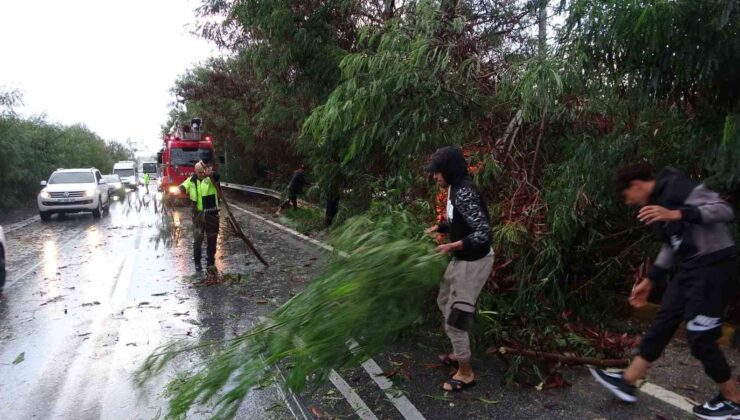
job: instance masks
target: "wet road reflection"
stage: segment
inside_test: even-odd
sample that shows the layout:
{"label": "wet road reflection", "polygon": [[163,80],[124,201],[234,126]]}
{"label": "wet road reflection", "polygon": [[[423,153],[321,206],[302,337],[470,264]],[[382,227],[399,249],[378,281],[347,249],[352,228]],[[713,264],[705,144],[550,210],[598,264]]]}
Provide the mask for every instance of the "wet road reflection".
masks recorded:
{"label": "wet road reflection", "polygon": [[[203,287],[193,275],[189,208],[177,208],[172,219],[180,234],[168,248],[155,240],[161,236],[161,215],[154,212],[153,204],[138,211],[124,201],[112,203],[110,213],[94,220],[89,214],[74,214],[45,223],[36,223],[7,235],[11,250],[9,258],[10,275],[4,298],[0,302],[0,405],[3,418],[153,418],[165,412],[167,402],[164,392],[168,380],[201,364],[208,351],[183,357],[163,377],[142,393],[132,386],[131,375],[149,353],[173,339],[196,340],[222,340],[244,331],[267,307],[254,301],[283,294],[285,299],[296,292],[294,283],[285,288],[265,280],[269,275],[250,264],[241,244],[221,232],[216,263],[222,271],[245,272],[245,278],[254,279],[254,286],[226,285]],[[289,418],[274,388],[252,393],[240,412],[239,418]],[[193,412],[189,418],[208,418],[209,411],[205,408]]]}

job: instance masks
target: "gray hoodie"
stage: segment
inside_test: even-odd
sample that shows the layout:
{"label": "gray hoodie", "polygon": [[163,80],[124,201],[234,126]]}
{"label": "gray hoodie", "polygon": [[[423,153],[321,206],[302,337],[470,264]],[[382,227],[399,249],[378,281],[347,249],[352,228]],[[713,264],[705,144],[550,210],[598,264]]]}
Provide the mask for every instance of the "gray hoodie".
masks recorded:
{"label": "gray hoodie", "polygon": [[656,179],[656,185],[650,200],[652,204],[659,205],[672,210],[680,210],[683,218],[679,221],[658,223],[655,231],[664,243],[648,277],[655,281],[662,281],[672,268],[677,265],[681,268],[689,269],[713,264],[737,256],[734,239],[728,224],[734,220],[733,209],[715,192],[710,190],[703,184],[696,183],[676,169],[668,167],[661,171]]}

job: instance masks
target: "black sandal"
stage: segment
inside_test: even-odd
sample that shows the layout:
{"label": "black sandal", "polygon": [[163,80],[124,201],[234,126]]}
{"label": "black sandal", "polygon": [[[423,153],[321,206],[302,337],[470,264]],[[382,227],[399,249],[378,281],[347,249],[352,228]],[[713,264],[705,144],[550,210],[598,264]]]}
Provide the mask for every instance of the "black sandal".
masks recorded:
{"label": "black sandal", "polygon": [[467,383],[453,378],[444,383],[449,385],[451,389],[445,389],[443,383],[442,390],[446,392],[459,392],[464,390],[475,386],[476,384],[475,379]]}
{"label": "black sandal", "polygon": [[459,368],[459,362],[450,358],[449,355],[445,354],[446,355],[442,355],[438,356],[438,359],[441,364],[445,366],[451,367],[457,369]]}

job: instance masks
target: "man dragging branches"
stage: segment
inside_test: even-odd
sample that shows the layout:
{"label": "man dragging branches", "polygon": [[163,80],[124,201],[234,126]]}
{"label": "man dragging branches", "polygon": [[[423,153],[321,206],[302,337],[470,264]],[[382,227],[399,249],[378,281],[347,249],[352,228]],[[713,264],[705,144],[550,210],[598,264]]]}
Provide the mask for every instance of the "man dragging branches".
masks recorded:
{"label": "man dragging branches", "polygon": [[450,243],[440,245],[437,250],[443,253],[453,253],[453,258],[445,272],[437,302],[445,320],[445,330],[452,343],[453,353],[440,356],[440,361],[447,365],[457,367],[456,373],[443,385],[442,389],[449,392],[461,391],[474,385],[475,375],[470,362],[471,357],[470,342],[468,332],[472,326],[477,298],[492,272],[494,257],[491,247],[492,233],[490,219],[485,201],[477,186],[468,174],[465,160],[460,148],[445,147],[436,151],[432,156],[430,164],[425,168],[428,173],[432,173],[439,186],[448,189],[447,220],[428,229],[427,232],[449,233]]}
{"label": "man dragging branches", "polygon": [[719,385],[719,394],[708,402],[692,409],[697,416],[708,419],[740,418],[740,394],[727,362],[716,341],[720,338],[724,312],[735,289],[738,262],[735,243],[728,225],[733,219],[733,210],[718,194],[693,181],[676,169],[666,167],[655,178],[648,164],[639,164],[619,170],[616,177],[617,183],[627,205],[641,206],[638,216],[639,221],[652,227],[663,243],[661,250],[648,277],[635,287],[630,297],[630,303],[636,307],[644,306],[655,282],[662,282],[672,272],[672,279],[668,282],[659,313],[641,340],[638,354],[625,371],[618,374],[592,368],[592,375],[612,393],[625,402],[636,402],[636,382],[645,375],[653,362],[659,358],[682,321],[686,321],[687,335],[692,354],[702,363],[705,373]]}

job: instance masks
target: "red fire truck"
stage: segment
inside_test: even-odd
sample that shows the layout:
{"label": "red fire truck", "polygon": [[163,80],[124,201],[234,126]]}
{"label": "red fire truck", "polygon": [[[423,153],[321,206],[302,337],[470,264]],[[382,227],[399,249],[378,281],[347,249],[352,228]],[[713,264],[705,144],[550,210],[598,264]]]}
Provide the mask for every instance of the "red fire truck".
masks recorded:
{"label": "red fire truck", "polygon": [[214,170],[217,170],[218,165],[211,136],[202,132],[202,120],[198,118],[192,118],[189,124],[182,124],[178,120],[164,137],[164,147],[158,152],[157,159],[161,167],[161,178],[160,189],[163,193],[163,199],[168,200],[187,197],[179,191],[178,187],[186,178],[194,173],[194,165],[201,160],[206,163],[213,166]]}

